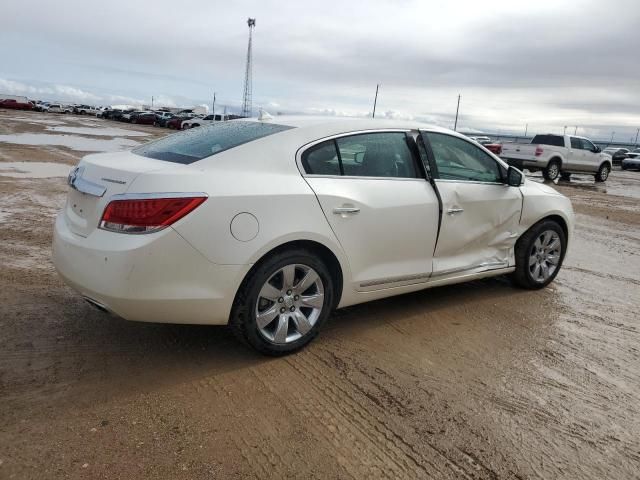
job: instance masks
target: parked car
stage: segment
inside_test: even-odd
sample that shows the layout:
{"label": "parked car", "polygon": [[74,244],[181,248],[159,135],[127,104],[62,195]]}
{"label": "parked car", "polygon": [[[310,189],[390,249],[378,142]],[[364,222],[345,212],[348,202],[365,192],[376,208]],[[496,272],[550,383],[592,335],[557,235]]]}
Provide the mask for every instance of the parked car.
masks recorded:
{"label": "parked car", "polygon": [[623,159],[627,158],[627,154],[631,151],[628,148],[609,147],[604,149],[604,153],[611,155],[613,164],[621,164]]}
{"label": "parked car", "polygon": [[242,120],[215,123],[162,138],[126,152],[86,155],[69,176],[68,200],[54,223],[53,262],[63,279],[93,305],[131,320],[172,323],[229,324],[239,337],[263,353],[278,355],[299,349],[313,339],[333,309],[436,286],[509,273],[520,287],[539,290],[557,276],[573,234],[574,217],[570,201],[551,187],[525,178],[521,172],[458,133],[409,121],[282,117],[268,121]]}
{"label": "parked car", "polygon": [[164,111],[157,111],[155,112],[154,112],[156,116],[156,123],[159,124],[163,121],[169,119],[174,115],[170,112]]}
{"label": "parked car", "polygon": [[621,161],[621,166],[622,170],[640,170],[640,151],[628,152],[627,157]]}
{"label": "parked car", "polygon": [[100,111],[100,109],[94,106],[84,105],[79,105],[74,107],[73,112],[77,114],[84,115],[97,115]]}
{"label": "parked car", "polygon": [[35,103],[34,110],[35,110],[39,112],[47,112],[49,109],[49,103],[47,102],[38,101]]}
{"label": "parked car", "polygon": [[490,151],[495,154],[499,156],[502,152],[502,144],[497,142],[493,142],[488,136],[472,136],[468,137],[482,145]]}
{"label": "parked car", "polygon": [[17,110],[31,110],[34,108],[34,104],[28,101],[21,101],[13,99],[5,99],[0,101],[0,108],[12,109]]}
{"label": "parked car", "polygon": [[131,116],[131,123],[136,124],[155,125],[156,121],[156,117],[155,113],[151,112],[140,112]]}
{"label": "parked car", "polygon": [[50,104],[49,107],[48,112],[51,113],[57,113],[68,114],[72,112],[71,107],[60,104]]}
{"label": "parked car", "polygon": [[215,115],[208,115],[204,117],[196,117],[183,121],[181,125],[181,129],[186,129],[196,127],[207,124],[219,121],[224,121],[228,120],[228,116],[221,114],[217,114]]}
{"label": "parked car", "polygon": [[559,175],[567,181],[572,173],[588,173],[593,174],[596,181],[601,182],[606,181],[611,170],[612,164],[611,156],[603,152],[587,138],[568,135],[543,134],[537,135],[532,139],[530,144],[503,144],[501,157],[510,165],[534,171],[541,170],[545,179],[554,181]]}
{"label": "parked car", "polygon": [[182,126],[183,121],[188,120],[194,118],[194,115],[190,114],[181,114],[183,115],[178,115],[173,117],[166,121],[165,126],[171,129],[175,129],[179,130],[183,127]]}

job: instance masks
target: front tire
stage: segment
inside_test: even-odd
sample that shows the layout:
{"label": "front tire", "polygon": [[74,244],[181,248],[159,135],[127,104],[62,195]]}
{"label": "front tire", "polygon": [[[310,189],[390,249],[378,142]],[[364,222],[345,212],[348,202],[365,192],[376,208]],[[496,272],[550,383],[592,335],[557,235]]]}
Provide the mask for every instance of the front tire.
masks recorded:
{"label": "front tire", "polygon": [[555,180],[558,176],[560,172],[560,162],[557,160],[551,160],[548,164],[546,168],[543,169],[543,176],[545,180],[549,180],[551,181]]}
{"label": "front tire", "polygon": [[515,249],[516,269],[511,278],[517,286],[528,289],[539,289],[545,287],[555,279],[562,265],[566,250],[566,236],[562,228],[557,222],[550,220],[544,220],[533,226],[517,241]]}
{"label": "front tire", "polygon": [[308,250],[296,249],[274,254],[259,265],[245,280],[239,290],[233,306],[229,324],[236,336],[263,354],[275,356],[284,355],[300,349],[313,340],[330,314],[334,304],[334,284],[326,266],[318,257]]}
{"label": "front tire", "polygon": [[594,176],[596,182],[605,182],[608,178],[610,172],[610,168],[608,164],[604,162],[600,167],[597,174]]}

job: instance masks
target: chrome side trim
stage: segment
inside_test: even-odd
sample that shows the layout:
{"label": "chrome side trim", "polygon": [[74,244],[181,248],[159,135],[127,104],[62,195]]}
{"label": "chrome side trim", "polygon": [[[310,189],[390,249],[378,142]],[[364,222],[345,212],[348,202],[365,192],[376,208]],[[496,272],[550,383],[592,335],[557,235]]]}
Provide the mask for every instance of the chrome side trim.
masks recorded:
{"label": "chrome side trim", "polygon": [[500,182],[486,182],[473,180],[451,179],[445,179],[438,178],[434,179],[436,183],[442,182],[443,183],[459,183],[470,184],[493,185],[499,185],[503,186],[508,185],[504,183]]}
{"label": "chrome side trim", "polygon": [[82,178],[82,174],[84,171],[84,166],[78,166],[73,168],[69,174],[67,180],[68,185],[72,188],[82,193],[97,197],[102,197],[107,189],[105,186],[98,184]]}
{"label": "chrome side trim", "polygon": [[417,274],[402,276],[395,277],[391,277],[380,279],[363,282],[358,285],[362,288],[393,283],[417,280],[426,280],[430,278],[431,274],[427,273]]}
{"label": "chrome side trim", "polygon": [[152,193],[131,193],[115,194],[110,197],[108,201],[144,199],[165,198],[174,198],[197,197],[209,197],[208,193],[200,192],[156,192]]}
{"label": "chrome side trim", "polygon": [[473,270],[480,268],[493,269],[509,267],[508,262],[484,262],[469,267],[467,266],[459,268],[455,268],[432,273],[433,277],[441,276]]}

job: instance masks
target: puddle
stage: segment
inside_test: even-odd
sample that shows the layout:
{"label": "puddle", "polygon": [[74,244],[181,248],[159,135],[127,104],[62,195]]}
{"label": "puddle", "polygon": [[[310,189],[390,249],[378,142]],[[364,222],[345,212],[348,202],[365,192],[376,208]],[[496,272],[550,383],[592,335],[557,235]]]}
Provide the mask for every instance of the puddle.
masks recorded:
{"label": "puddle", "polygon": [[48,125],[63,125],[66,123],[63,121],[53,120],[37,119],[25,117],[15,117],[10,120],[13,121],[29,123]]}
{"label": "puddle", "polygon": [[63,164],[48,162],[0,162],[0,176],[19,178],[40,178],[63,177],[67,177],[72,167],[72,166]]}
{"label": "puddle", "polygon": [[40,145],[63,146],[78,151],[107,152],[119,151],[137,146],[140,143],[130,139],[117,138],[109,139],[94,139],[69,135],[47,134],[21,133],[19,134],[0,135],[0,142],[27,145]]}
{"label": "puddle", "polygon": [[46,130],[51,131],[69,133],[81,135],[106,136],[114,137],[123,136],[148,136],[148,133],[114,127],[104,127],[94,126],[91,124],[85,124],[88,126],[82,127],[60,126],[47,127]]}

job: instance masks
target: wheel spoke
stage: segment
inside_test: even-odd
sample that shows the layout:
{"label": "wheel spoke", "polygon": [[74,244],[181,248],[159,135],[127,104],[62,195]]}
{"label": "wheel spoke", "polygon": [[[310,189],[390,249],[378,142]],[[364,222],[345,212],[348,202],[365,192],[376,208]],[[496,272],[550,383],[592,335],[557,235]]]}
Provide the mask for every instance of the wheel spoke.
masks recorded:
{"label": "wheel spoke", "polygon": [[555,237],[547,247],[547,250],[551,251],[555,250],[560,247],[560,243],[559,238]]}
{"label": "wheel spoke", "polygon": [[544,261],[541,265],[541,279],[546,280],[550,275],[548,265]]}
{"label": "wheel spoke", "polygon": [[542,248],[541,237],[538,237],[534,243],[534,245],[536,249],[540,249]]}
{"label": "wheel spoke", "polygon": [[275,332],[274,339],[274,343],[286,343],[287,334],[288,330],[289,316],[288,314],[281,314],[279,317],[278,324]]}
{"label": "wheel spoke", "polygon": [[305,335],[312,327],[307,317],[300,311],[296,311],[293,315],[293,319],[296,325],[297,330],[301,335]]}
{"label": "wheel spoke", "polygon": [[547,255],[546,259],[548,263],[557,266],[559,262],[559,255]]}
{"label": "wheel spoke", "polygon": [[529,261],[529,267],[531,267],[537,263],[537,259],[536,255],[531,255]]}
{"label": "wheel spoke", "polygon": [[266,310],[257,314],[256,317],[256,322],[259,328],[264,328],[270,324],[274,320],[278,313],[278,308],[276,303]]}
{"label": "wheel spoke", "polygon": [[289,289],[293,288],[293,284],[295,276],[295,265],[287,265],[282,269],[283,279],[283,290]]}
{"label": "wheel spoke", "polygon": [[542,245],[545,249],[547,247],[552,237],[550,233],[548,232],[544,232],[542,235]]}
{"label": "wheel spoke", "polygon": [[309,269],[305,275],[298,283],[295,287],[295,291],[296,291],[300,294],[304,293],[307,290],[314,284],[319,277],[317,273],[313,269]]}
{"label": "wheel spoke", "polygon": [[301,296],[300,301],[302,306],[320,309],[323,307],[324,299],[324,294],[313,294],[315,295]]}
{"label": "wheel spoke", "polygon": [[536,281],[540,279],[540,273],[541,267],[540,269],[540,264],[536,263],[536,264],[532,273],[532,275]]}
{"label": "wheel spoke", "polygon": [[267,282],[262,288],[258,296],[271,301],[276,302],[281,295],[281,291]]}

